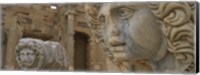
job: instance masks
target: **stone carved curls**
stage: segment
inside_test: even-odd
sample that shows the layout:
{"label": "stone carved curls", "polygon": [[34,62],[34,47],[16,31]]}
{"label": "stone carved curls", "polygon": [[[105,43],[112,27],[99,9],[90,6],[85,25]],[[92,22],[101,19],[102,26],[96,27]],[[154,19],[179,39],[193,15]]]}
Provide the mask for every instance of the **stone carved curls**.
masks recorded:
{"label": "stone carved curls", "polygon": [[194,31],[195,11],[194,13],[195,4],[193,3],[183,3],[179,2],[169,3],[165,2],[167,3],[158,3],[152,4],[154,3],[149,3],[149,7],[152,8],[152,12],[156,15],[155,16],[159,18],[162,25],[161,28],[163,32],[165,38],[164,38],[169,52],[173,53],[176,62],[176,71],[180,72],[193,71],[195,70],[194,65],[195,65],[194,58],[195,57],[194,54],[195,51],[194,46],[195,46],[194,41]]}
{"label": "stone carved curls", "polygon": [[109,58],[113,59],[114,58],[112,52],[109,51],[107,45],[106,47],[105,42],[103,38],[103,33],[101,32],[103,32],[101,28],[102,28],[101,22],[97,19],[99,11],[98,11],[97,7],[94,6],[89,4],[87,4],[85,5],[86,17],[88,22],[87,22],[90,28],[91,28],[92,34],[93,37],[97,39],[94,40],[104,49],[102,50],[106,50],[104,51],[108,53],[106,54]]}
{"label": "stone carved curls", "polygon": [[[194,25],[196,20],[195,17],[195,4],[191,2],[187,2],[183,3],[179,2],[173,2],[167,3],[169,2],[165,2],[161,3],[147,3],[149,7],[157,18],[161,25],[160,27],[162,31],[162,33],[164,37],[163,39],[167,48],[168,51],[173,54],[173,55],[175,59],[175,70],[172,71],[179,72],[191,72],[195,71],[195,64],[194,60],[195,56],[194,53],[195,51],[194,46],[195,46],[194,39]],[[88,24],[89,26],[92,30],[93,36],[97,39],[95,39],[107,53],[107,56],[112,59],[116,57],[114,57],[115,54],[108,50],[108,48],[105,43],[105,40],[103,40],[103,34],[101,22],[97,19],[98,9],[94,6],[88,4],[85,8],[86,12],[86,17],[88,20]]]}

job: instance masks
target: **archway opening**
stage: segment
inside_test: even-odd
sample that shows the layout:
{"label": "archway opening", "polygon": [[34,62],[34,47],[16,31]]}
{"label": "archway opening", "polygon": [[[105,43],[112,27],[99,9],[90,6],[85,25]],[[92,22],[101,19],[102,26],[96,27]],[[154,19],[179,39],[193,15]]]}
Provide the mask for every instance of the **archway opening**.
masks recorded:
{"label": "archway opening", "polygon": [[75,41],[75,45],[74,58],[74,70],[79,71],[83,71],[88,70],[88,64],[87,66],[88,60],[88,50],[87,49],[88,45],[88,41],[89,37],[85,34],[80,32],[76,32],[74,37]]}

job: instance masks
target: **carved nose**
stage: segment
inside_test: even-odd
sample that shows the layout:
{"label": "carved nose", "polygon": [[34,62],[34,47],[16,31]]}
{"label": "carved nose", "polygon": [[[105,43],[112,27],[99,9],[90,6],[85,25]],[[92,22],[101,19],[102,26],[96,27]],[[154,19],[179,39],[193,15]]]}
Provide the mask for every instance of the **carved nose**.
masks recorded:
{"label": "carved nose", "polygon": [[119,36],[120,34],[120,30],[119,29],[115,27],[116,28],[111,28],[111,36]]}
{"label": "carved nose", "polygon": [[115,24],[116,25],[110,25],[112,26],[111,29],[110,37],[108,41],[109,41],[110,46],[114,46],[125,45],[125,43],[122,39],[123,35],[122,37],[119,27]]}

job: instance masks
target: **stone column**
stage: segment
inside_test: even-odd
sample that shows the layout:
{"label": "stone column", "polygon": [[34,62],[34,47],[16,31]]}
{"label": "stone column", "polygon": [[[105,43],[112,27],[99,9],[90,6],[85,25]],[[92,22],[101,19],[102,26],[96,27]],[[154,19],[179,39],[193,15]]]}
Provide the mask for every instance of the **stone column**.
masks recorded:
{"label": "stone column", "polygon": [[[12,15],[16,12],[10,12],[12,11],[16,11],[14,10],[6,10],[5,12],[5,16],[3,17],[5,17],[4,21],[5,23],[4,28],[7,39],[6,37],[6,45],[4,49],[4,62],[3,60],[4,65],[3,65],[4,67],[2,68],[9,70],[14,70],[18,68],[18,65],[16,59],[16,49],[15,51],[16,46],[18,43],[18,42],[22,36],[23,34],[22,29],[23,31],[23,27],[22,27],[16,23],[17,18],[15,18],[17,17]],[[10,18],[12,17],[12,19],[8,19]]]}
{"label": "stone column", "polygon": [[[1,35],[0,42],[1,42],[0,49],[1,47],[0,52],[0,69],[2,69],[3,56],[3,49],[2,45],[3,43],[3,39],[4,39],[2,35],[2,32],[0,34]],[[2,22],[1,23],[2,19],[2,9],[0,5],[0,23],[1,27],[0,25],[0,31],[2,31]]]}
{"label": "stone column", "polygon": [[6,69],[13,70],[11,69],[16,69],[17,68],[16,55],[15,48],[18,43],[19,40],[22,36],[22,31],[16,27],[14,26],[10,28],[7,34],[7,42],[6,49],[5,58],[6,56],[5,60],[5,64],[4,68]]}
{"label": "stone column", "polygon": [[75,22],[75,11],[73,9],[69,9],[65,14],[67,17],[67,23],[68,21],[67,28],[67,35],[68,39],[66,40],[67,44],[67,48],[69,53],[70,58],[69,69],[71,71],[75,70],[74,69],[74,63],[73,65],[74,61],[74,40],[75,28],[74,30]]}

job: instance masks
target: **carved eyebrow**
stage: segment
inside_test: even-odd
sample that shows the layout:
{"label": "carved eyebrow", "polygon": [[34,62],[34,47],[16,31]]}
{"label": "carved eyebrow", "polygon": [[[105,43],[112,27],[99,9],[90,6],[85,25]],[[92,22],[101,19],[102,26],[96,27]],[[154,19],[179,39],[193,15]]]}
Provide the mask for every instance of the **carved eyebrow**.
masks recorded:
{"label": "carved eyebrow", "polygon": [[115,9],[123,7],[130,8],[131,9],[136,8],[141,5],[137,4],[133,3],[135,4],[132,3],[121,3],[119,4],[115,4],[110,7],[111,11],[113,9]]}
{"label": "carved eyebrow", "polygon": [[125,6],[120,6],[114,7],[111,9],[110,10],[111,15],[112,14],[116,13],[117,10],[119,10],[119,8],[127,8],[133,10],[137,10],[138,8],[137,7],[139,6],[135,5],[131,6],[133,5],[123,5]]}
{"label": "carved eyebrow", "polygon": [[146,3],[140,2],[135,2],[133,3],[122,3],[114,4],[110,6],[110,10],[120,8],[122,7],[131,9],[136,10],[142,8],[148,7]]}
{"label": "carved eyebrow", "polygon": [[136,10],[136,9],[132,7],[133,8],[126,6],[119,6],[117,7],[116,7],[112,9],[111,9],[109,13],[113,15],[116,15],[121,8],[126,8],[132,10]]}

